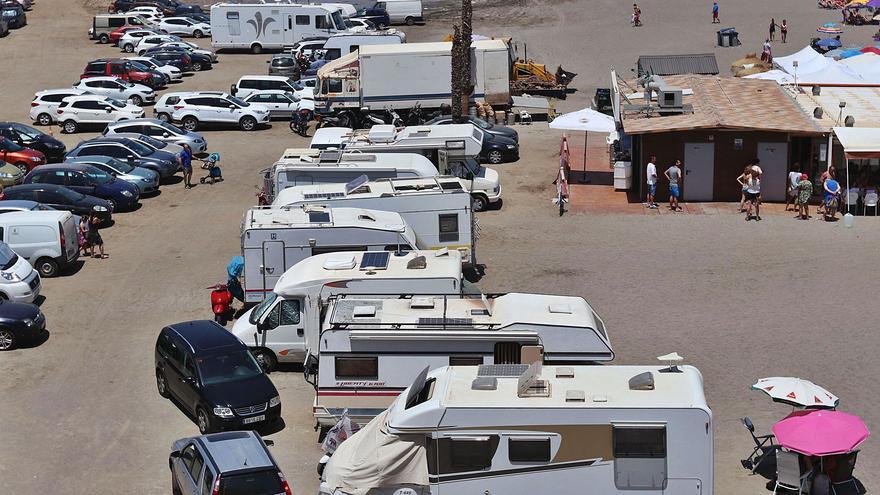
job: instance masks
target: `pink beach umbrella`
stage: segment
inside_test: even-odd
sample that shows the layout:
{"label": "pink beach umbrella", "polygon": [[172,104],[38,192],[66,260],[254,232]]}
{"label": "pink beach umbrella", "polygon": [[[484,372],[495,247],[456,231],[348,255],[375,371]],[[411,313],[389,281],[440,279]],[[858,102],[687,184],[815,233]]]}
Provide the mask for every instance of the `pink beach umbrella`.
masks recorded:
{"label": "pink beach umbrella", "polygon": [[825,456],[850,452],[855,449],[868,438],[869,432],[863,421],[858,417],[850,414],[837,411],[819,410],[803,410],[794,412],[773,426],[772,430],[779,444],[786,448],[806,455]]}

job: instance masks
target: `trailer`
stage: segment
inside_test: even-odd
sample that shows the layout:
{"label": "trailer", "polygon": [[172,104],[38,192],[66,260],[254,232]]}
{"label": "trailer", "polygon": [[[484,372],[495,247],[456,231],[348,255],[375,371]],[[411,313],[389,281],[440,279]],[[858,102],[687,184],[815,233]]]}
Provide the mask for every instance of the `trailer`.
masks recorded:
{"label": "trailer", "polygon": [[259,207],[248,210],[243,219],[241,229],[241,249],[244,260],[243,285],[246,303],[259,302],[271,291],[282,274],[303,259],[322,253],[346,251],[414,250],[418,242],[414,232],[400,214],[394,212],[342,207],[335,208],[312,205],[301,205],[296,207],[284,208]]}
{"label": "trailer", "polygon": [[380,494],[405,493],[411,495],[530,494],[593,493],[597,494],[712,495],[714,491],[714,447],[713,416],[705,397],[702,374],[692,366],[665,368],[654,366],[532,366],[449,366],[418,375],[388,410],[338,446],[323,471],[319,495]]}
{"label": "trailer", "polygon": [[347,32],[343,12],[338,6],[315,4],[308,5],[288,3],[258,3],[217,3],[211,6],[211,25],[212,47],[217,50],[226,49],[247,49],[256,54],[268,49],[277,50],[291,47],[297,42],[307,37],[328,36],[341,32]]}

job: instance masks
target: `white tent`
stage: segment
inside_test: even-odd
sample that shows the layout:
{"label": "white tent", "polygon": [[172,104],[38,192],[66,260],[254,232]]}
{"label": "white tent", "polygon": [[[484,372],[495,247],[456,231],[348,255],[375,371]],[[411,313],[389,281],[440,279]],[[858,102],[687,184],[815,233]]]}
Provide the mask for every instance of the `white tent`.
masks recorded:
{"label": "white tent", "polygon": [[860,76],[866,82],[880,84],[880,55],[870,52],[864,54],[841,60],[839,63],[844,66],[849,68]]}
{"label": "white tent", "polygon": [[765,72],[753,74],[742,77],[746,78],[766,80],[772,80],[781,85],[786,84],[794,84],[794,77],[781,70],[775,69]]}
{"label": "white tent", "polygon": [[[774,64],[778,66],[788,73],[794,75],[796,71],[799,81],[801,75],[824,70],[832,61],[832,60],[820,54],[808,45],[807,47],[791,55],[782,57],[775,57],[773,60]],[[793,68],[796,60],[798,64],[797,69]]]}
{"label": "white tent", "polygon": [[865,85],[868,84],[858,73],[850,67],[843,65],[840,62],[834,61],[822,70],[804,74],[799,70],[796,76],[796,81],[798,85],[803,85],[810,86],[817,85],[840,86]]}
{"label": "white tent", "polygon": [[[834,126],[833,131],[844,150],[846,159],[846,191],[850,191],[850,182],[849,163],[850,159],[865,159],[880,158],[880,128],[835,127]],[[847,204],[847,210],[851,206],[850,201],[849,194],[846,194]]]}

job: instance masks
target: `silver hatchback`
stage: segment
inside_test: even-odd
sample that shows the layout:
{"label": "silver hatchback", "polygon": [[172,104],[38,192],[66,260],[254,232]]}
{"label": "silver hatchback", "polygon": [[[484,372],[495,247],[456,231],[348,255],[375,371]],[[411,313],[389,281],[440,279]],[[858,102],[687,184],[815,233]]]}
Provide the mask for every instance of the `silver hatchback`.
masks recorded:
{"label": "silver hatchback", "polygon": [[126,182],[133,184],[139,189],[140,194],[156,192],[159,188],[159,174],[155,171],[140,167],[134,166],[126,162],[111,157],[99,156],[82,156],[80,157],[72,157],[66,160],[67,163],[78,163],[91,165]]}
{"label": "silver hatchback", "polygon": [[179,145],[188,144],[195,154],[207,152],[207,143],[205,138],[199,133],[184,130],[170,123],[157,119],[142,118],[117,122],[109,124],[103,133],[106,137],[118,134],[141,134],[166,143]]}

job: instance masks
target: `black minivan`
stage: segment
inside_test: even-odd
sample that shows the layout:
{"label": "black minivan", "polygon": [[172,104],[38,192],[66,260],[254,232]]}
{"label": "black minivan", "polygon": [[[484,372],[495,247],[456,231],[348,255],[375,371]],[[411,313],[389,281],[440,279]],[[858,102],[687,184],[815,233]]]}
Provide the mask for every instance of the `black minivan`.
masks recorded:
{"label": "black minivan", "polygon": [[159,394],[166,398],[172,398],[196,419],[200,432],[204,434],[222,430],[250,428],[273,423],[280,418],[281,407],[280,398],[276,388],[252,355],[245,344],[223,327],[211,320],[197,320],[169,325],[160,331],[155,350],[155,370]]}

